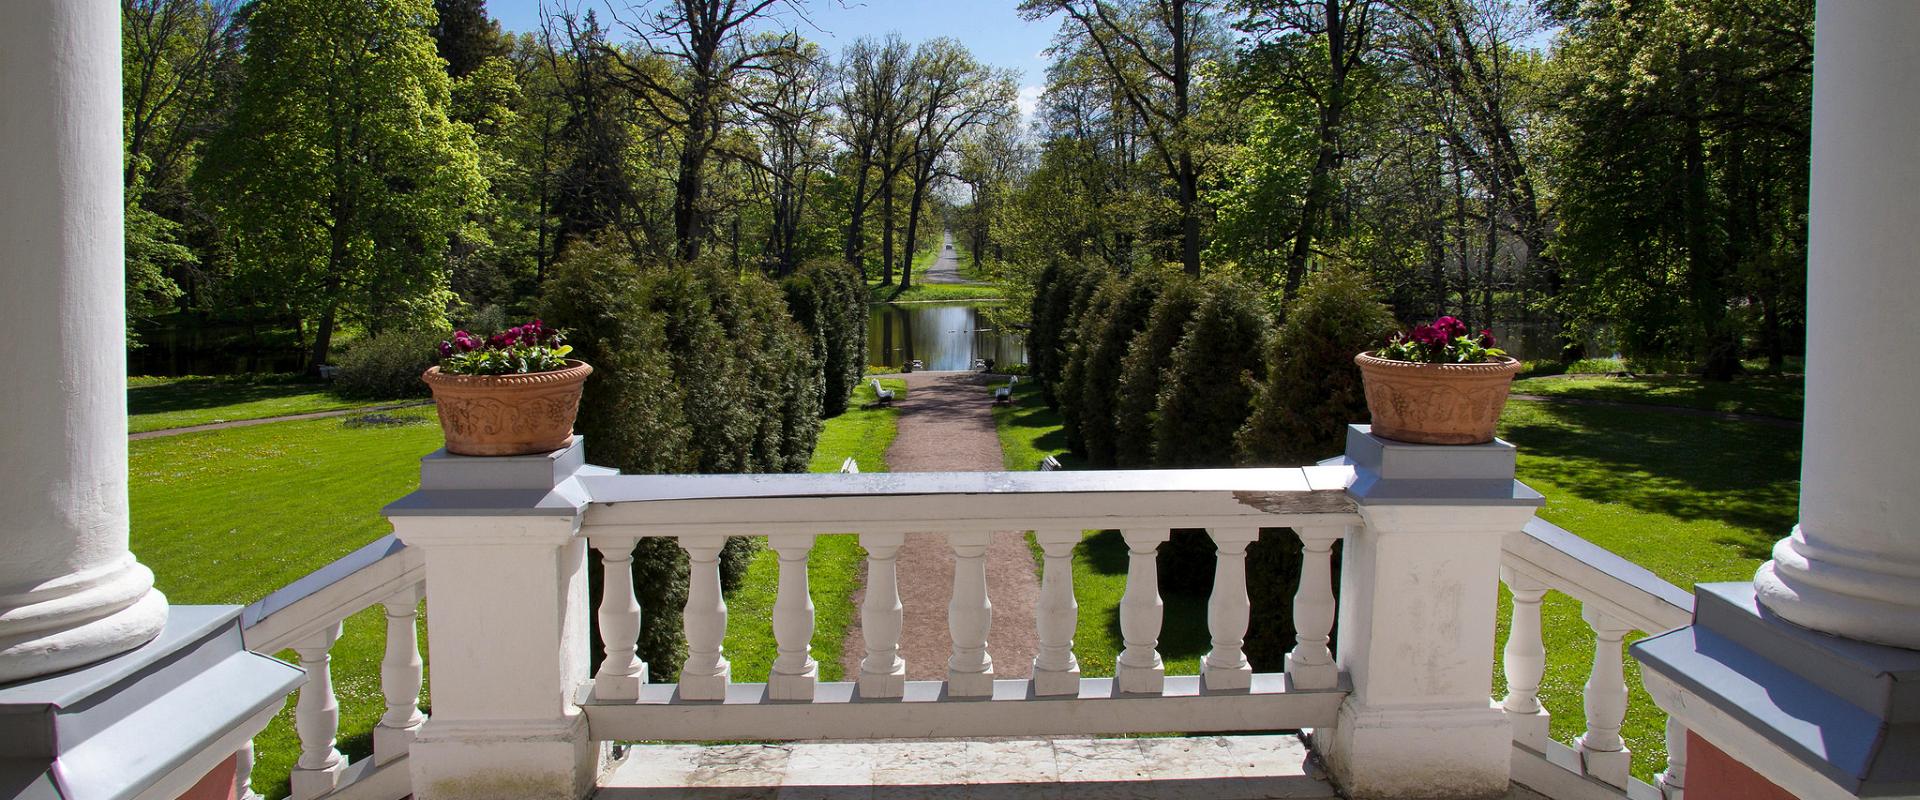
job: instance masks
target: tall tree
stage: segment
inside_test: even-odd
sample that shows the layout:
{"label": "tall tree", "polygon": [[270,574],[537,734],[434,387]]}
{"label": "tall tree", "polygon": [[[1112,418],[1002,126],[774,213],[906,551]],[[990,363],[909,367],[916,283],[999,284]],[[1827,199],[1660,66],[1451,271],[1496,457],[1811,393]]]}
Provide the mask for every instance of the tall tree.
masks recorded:
{"label": "tall tree", "polygon": [[1010,75],[982,65],[957,42],[947,39],[935,39],[923,44],[915,56],[915,71],[919,76],[911,102],[912,136],[903,155],[911,188],[903,253],[901,287],[911,286],[913,260],[924,207],[944,159],[960,135],[978,126],[987,125],[1015,114],[1014,103],[1017,91]]}
{"label": "tall tree", "polygon": [[[866,38],[857,39],[843,51],[840,66],[840,85],[834,101],[842,120],[838,132],[849,153],[848,165],[852,173],[849,202],[849,218],[842,255],[865,271],[864,255],[866,244],[865,224],[871,203],[878,199],[880,186],[888,184],[894,173],[890,170],[893,160],[885,145],[898,139],[897,130],[906,123],[906,94],[912,68],[912,50],[896,33],[879,42]],[[885,257],[883,283],[891,284],[891,255]],[[881,181],[870,190],[876,166],[882,171]]]}
{"label": "tall tree", "polygon": [[469,204],[485,188],[469,129],[448,119],[449,82],[426,29],[433,12],[428,0],[373,0],[343,4],[327,0],[259,0],[250,10],[241,92],[229,123],[214,141],[200,175],[235,246],[240,271],[310,324],[310,368],[325,363],[343,317],[378,326],[405,320],[440,322],[448,299],[446,245]]}
{"label": "tall tree", "polygon": [[499,24],[487,15],[485,0],[434,0],[436,19],[430,30],[441,58],[445,60],[447,74],[454,79],[464,78],[490,59],[506,55],[507,45],[501,34]]}

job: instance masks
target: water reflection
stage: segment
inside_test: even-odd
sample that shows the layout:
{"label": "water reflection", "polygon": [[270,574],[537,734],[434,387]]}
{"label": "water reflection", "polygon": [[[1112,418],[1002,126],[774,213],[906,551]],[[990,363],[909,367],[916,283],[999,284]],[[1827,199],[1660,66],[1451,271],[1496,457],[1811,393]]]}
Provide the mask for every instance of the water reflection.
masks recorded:
{"label": "water reflection", "polygon": [[869,364],[900,368],[916,359],[923,362],[923,369],[936,371],[971,370],[975,359],[992,359],[997,364],[1026,363],[1023,338],[1016,332],[984,330],[988,324],[978,305],[967,303],[913,303],[900,305],[884,304],[871,306],[869,325]]}

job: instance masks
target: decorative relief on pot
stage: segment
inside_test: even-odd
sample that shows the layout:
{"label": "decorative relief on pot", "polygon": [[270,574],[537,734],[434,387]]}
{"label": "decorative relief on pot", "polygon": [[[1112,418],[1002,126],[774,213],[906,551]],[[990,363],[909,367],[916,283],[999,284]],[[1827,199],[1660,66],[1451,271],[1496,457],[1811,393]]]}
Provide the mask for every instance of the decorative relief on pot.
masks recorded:
{"label": "decorative relief on pot", "polygon": [[1364,391],[1372,418],[1372,430],[1376,435],[1401,441],[1425,444],[1473,444],[1491,441],[1502,409],[1507,399],[1513,374],[1520,368],[1514,359],[1478,364],[1429,364],[1388,360],[1361,353],[1355,360],[1362,370]]}
{"label": "decorative relief on pot", "polygon": [[433,389],[448,452],[468,456],[503,456],[547,452],[565,447],[572,440],[572,427],[577,414],[583,383],[593,370],[582,362],[574,361],[568,369],[524,375],[488,376],[446,375],[433,368],[422,377]]}

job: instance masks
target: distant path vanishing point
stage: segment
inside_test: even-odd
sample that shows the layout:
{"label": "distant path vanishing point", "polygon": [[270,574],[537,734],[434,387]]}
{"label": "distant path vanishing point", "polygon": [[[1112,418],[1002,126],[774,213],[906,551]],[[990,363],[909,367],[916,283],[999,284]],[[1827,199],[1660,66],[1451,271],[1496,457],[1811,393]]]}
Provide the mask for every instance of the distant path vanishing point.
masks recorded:
{"label": "distant path vanishing point", "polygon": [[963,278],[959,272],[959,260],[951,231],[943,233],[943,243],[939,256],[928,270],[924,278],[925,282],[931,284],[967,284],[976,283]]}
{"label": "distant path vanishing point", "polygon": [[[906,374],[908,396],[899,403],[898,433],[886,456],[890,472],[999,471],[1005,468],[992,416],[988,375],[965,372],[920,372]],[[954,557],[943,533],[909,534],[897,557],[897,581],[905,612],[901,648],[909,680],[944,680],[952,648],[946,612],[952,594]],[[1029,678],[1037,646],[1035,615],[1039,591],[1034,561],[1023,531],[993,532],[987,554],[988,596],[992,606],[989,651],[997,678]],[[845,680],[855,680],[866,651],[857,614],[848,632],[842,658]],[[864,587],[852,598],[856,609],[864,599]]]}

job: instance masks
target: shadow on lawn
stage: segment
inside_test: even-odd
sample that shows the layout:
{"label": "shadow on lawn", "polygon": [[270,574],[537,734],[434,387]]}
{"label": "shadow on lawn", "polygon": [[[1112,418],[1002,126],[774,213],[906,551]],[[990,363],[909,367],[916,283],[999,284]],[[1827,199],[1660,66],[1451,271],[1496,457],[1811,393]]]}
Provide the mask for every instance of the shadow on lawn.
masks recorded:
{"label": "shadow on lawn", "polygon": [[195,378],[133,386],[128,387],[128,404],[130,415],[186,411],[308,394],[325,390],[326,384],[302,379],[297,376],[247,376],[234,378],[218,377]]}
{"label": "shadow on lawn", "polygon": [[1668,415],[1615,408],[1517,402],[1510,406],[1501,435],[1519,447],[1522,477],[1548,481],[1561,490],[1594,502],[1624,505],[1685,520],[1719,520],[1736,529],[1718,541],[1738,548],[1745,558],[1766,559],[1775,541],[1794,524],[1800,462],[1800,432],[1750,423]]}

